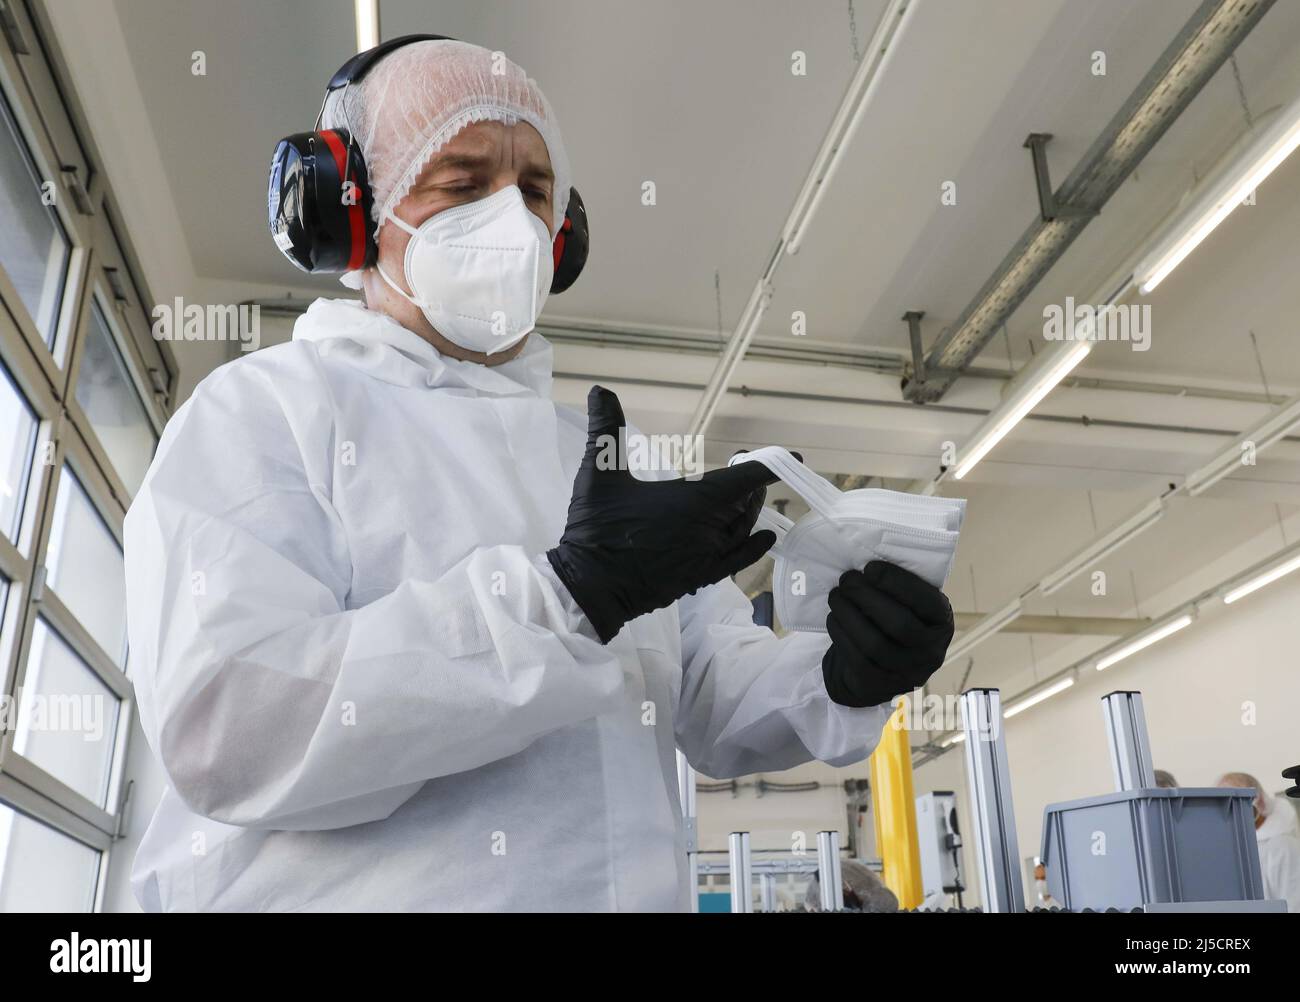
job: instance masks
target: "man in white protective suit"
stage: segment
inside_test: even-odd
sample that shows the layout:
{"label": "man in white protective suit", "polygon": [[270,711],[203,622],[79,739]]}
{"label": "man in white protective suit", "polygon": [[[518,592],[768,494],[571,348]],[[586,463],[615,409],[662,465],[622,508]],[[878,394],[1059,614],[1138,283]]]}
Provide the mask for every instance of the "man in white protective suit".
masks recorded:
{"label": "man in white protective suit", "polygon": [[[551,401],[551,347],[532,329],[559,266],[571,199],[570,173],[553,112],[535,83],[499,53],[451,40],[407,38],[372,51],[328,96],[316,138],[295,141],[274,184],[324,184],[332,159],[346,185],[363,185],[368,217],[344,219],[368,244],[346,249],[346,284],[363,291],[364,301],[318,299],[296,324],[291,342],[252,353],[209,374],[172,419],[125,525],[130,638],[142,725],[168,783],[135,859],[132,886],[146,910],[682,910],[690,904],[674,751],[712,778],[786,769],[814,758],[842,766],[870,755],[896,695],[920,685],[941,663],[952,633],[951,607],[937,588],[879,561],[846,575],[831,597],[830,633],[777,636],[753,623],[750,603],[729,578],[772,546],[772,533],[752,532],[770,473],[756,463],[652,481],[600,460],[624,424],[616,396],[596,387],[586,416]],[[306,267],[329,258],[328,205],[275,231],[278,245]],[[299,188],[274,211],[302,213],[313,192]],[[294,159],[322,155],[310,174]]]}

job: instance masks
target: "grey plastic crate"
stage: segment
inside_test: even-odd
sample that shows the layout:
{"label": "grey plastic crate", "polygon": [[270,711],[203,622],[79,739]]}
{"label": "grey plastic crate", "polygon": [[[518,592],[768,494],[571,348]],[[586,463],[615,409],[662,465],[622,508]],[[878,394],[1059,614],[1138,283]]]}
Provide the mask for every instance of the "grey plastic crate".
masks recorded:
{"label": "grey plastic crate", "polygon": [[1257,843],[1254,833],[1251,790],[1211,788],[1146,788],[1048,805],[1044,812],[1041,856],[1046,864],[1049,891],[1065,907],[1073,910],[1117,908],[1128,909],[1156,902],[1201,902],[1263,899],[1263,891]]}

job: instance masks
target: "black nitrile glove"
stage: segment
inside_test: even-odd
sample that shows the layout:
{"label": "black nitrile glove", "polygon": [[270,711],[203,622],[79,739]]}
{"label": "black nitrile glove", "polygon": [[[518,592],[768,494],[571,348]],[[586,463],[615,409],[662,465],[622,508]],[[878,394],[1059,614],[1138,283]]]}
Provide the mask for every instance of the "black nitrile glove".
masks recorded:
{"label": "black nitrile glove", "polygon": [[880,705],[925,683],[942,664],[955,629],[952,608],[943,592],[905,569],[885,561],[873,560],[861,571],[847,571],[829,594],[828,632],[833,642],[823,657],[822,669],[826,690],[834,702],[855,708]]}
{"label": "black nitrile glove", "polygon": [[775,534],[765,530],[750,536],[765,497],[765,486],[777,480],[764,465],[753,461],[709,472],[694,480],[641,481],[628,470],[623,435],[625,419],[616,394],[596,385],[588,394],[588,446],[575,480],[565,531],[558,545],[547,553],[550,563],[594,627],[602,643],[607,643],[633,618],[667,606],[688,593],[717,582],[756,562],[775,542]]}

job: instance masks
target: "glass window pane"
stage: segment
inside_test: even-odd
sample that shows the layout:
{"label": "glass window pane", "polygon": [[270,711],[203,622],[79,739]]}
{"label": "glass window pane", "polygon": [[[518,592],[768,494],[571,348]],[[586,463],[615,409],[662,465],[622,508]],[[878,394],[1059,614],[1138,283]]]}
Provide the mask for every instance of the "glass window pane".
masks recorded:
{"label": "glass window pane", "polygon": [[125,585],[123,555],[117,541],[100,517],[74,474],[65,465],[60,476],[52,526],[46,556],[46,586],[52,589],[97,642],[119,667],[124,664],[126,640]]}
{"label": "glass window pane", "polygon": [[93,303],[78,375],[75,396],[115,469],[133,495],[138,490],[152,457],[157,442],[151,425],[112,336],[111,330],[98,304]]}
{"label": "glass window pane", "polygon": [[106,805],[120,700],[42,619],[34,627],[27,671],[18,700],[18,717],[14,740],[14,750],[101,807]]}
{"label": "glass window pane", "polygon": [[53,346],[70,254],[69,242],[55,213],[45,202],[42,181],[34,169],[5,102],[0,98],[0,200],[0,218],[4,219],[4,239],[0,241],[0,263],[48,345]]}
{"label": "glass window pane", "polygon": [[9,374],[0,365],[0,531],[12,541],[16,540],[19,521],[26,489],[36,437],[37,421]]}
{"label": "glass window pane", "polygon": [[0,803],[0,912],[90,912],[93,908],[101,855],[97,850],[5,805]]}

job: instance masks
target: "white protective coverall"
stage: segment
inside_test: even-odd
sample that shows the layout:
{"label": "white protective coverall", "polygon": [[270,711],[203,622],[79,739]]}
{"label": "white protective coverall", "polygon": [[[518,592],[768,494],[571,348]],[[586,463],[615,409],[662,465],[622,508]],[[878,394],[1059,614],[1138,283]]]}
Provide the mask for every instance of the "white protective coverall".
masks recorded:
{"label": "white protective coverall", "polygon": [[629,624],[604,647],[544,558],[563,530],[574,475],[586,442],[586,416],[550,400],[551,347],[535,332],[519,358],[495,368],[449,359],[387,317],[350,302],[320,300],[297,322],[292,342],[251,354],[209,375],[173,418],[125,523],[130,645],[142,725],[169,783],[135,858],[133,889],[146,910],[677,910],[689,903],[674,754],[677,745],[706,776],[723,777],[788,768],[814,758],[845,766],[871,753],[890,708],[847,709],[828,700],[819,666],[829,638],[805,633],[780,639],[752,622],[750,603],[729,579]]}
{"label": "white protective coverall", "polygon": [[1265,898],[1286,900],[1289,913],[1300,914],[1300,826],[1295,809],[1285,797],[1269,797],[1270,810],[1256,831],[1263,881]]}

